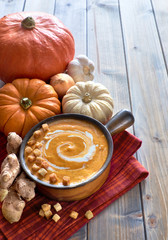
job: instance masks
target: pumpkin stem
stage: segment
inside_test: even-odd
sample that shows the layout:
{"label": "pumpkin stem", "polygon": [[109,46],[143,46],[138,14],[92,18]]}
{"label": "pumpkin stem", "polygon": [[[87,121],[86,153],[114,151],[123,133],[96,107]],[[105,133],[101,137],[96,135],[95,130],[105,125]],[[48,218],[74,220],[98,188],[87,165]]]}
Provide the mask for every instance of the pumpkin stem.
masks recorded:
{"label": "pumpkin stem", "polygon": [[92,101],[92,99],[90,93],[86,92],[83,97],[82,101],[85,103],[88,103]]}
{"label": "pumpkin stem", "polygon": [[20,104],[23,109],[26,110],[31,107],[32,103],[32,102],[29,98],[25,97],[21,99]]}
{"label": "pumpkin stem", "polygon": [[28,30],[30,30],[34,28],[35,27],[35,23],[34,19],[30,16],[26,17],[26,18],[22,20],[21,25],[22,27]]}

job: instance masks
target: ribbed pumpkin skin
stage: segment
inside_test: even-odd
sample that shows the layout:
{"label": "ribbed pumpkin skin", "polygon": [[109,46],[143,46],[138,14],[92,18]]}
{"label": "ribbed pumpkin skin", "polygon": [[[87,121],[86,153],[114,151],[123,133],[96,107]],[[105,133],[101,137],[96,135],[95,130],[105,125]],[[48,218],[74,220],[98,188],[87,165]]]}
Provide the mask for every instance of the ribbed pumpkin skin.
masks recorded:
{"label": "ribbed pumpkin skin", "polygon": [[[0,19],[0,79],[5,82],[11,82],[17,78],[36,78],[41,79],[45,81],[55,74],[59,73],[64,72],[66,68],[68,63],[73,59],[75,51],[74,39],[72,35],[69,30],[65,27],[61,21],[54,16],[46,13],[36,12],[21,12],[19,13],[10,14]],[[28,30],[22,27],[21,24],[22,20],[31,15],[35,21],[35,28]]]}
{"label": "ribbed pumpkin skin", "polygon": [[[38,79],[28,79],[17,79],[10,83],[5,84],[0,90],[0,131],[4,132],[6,136],[10,132],[15,132],[23,138],[27,132],[35,125],[42,120],[60,113],[61,111],[61,104],[59,100],[57,94],[51,85],[47,84],[43,81]],[[26,110],[20,105],[21,101],[25,96],[32,101],[32,105]]]}
{"label": "ribbed pumpkin skin", "polygon": [[91,81],[88,81],[84,82],[78,82],[67,91],[62,100],[62,112],[65,113],[76,113],[86,115],[96,119],[104,124],[106,124],[112,116],[113,112],[114,105],[113,100],[108,90],[105,86],[100,83],[98,83]]}

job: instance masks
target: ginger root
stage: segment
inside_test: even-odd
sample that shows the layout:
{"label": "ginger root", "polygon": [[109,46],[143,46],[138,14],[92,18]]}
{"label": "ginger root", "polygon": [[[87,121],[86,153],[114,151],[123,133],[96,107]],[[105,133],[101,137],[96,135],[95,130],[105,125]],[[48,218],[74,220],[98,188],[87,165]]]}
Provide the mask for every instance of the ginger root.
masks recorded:
{"label": "ginger root", "polygon": [[2,202],[4,200],[8,193],[8,189],[0,189],[0,202]]}
{"label": "ginger root", "polygon": [[22,200],[19,195],[14,189],[10,189],[8,194],[4,200],[2,204],[2,213],[5,218],[8,222],[12,224],[12,223],[17,222],[20,220],[23,210],[25,206],[25,201]]}
{"label": "ginger root", "polygon": [[19,177],[17,177],[20,172],[20,164],[16,154],[18,154],[19,148],[22,142],[22,138],[14,132],[10,132],[8,135],[7,140],[7,145],[6,147],[8,155],[7,156],[4,160],[1,165],[0,182],[0,201],[3,202],[2,205],[2,213],[5,219],[10,223],[18,222],[22,216],[23,210],[26,204],[24,200],[29,201],[35,197],[35,188],[36,184],[32,181],[28,179],[24,173],[21,173]]}
{"label": "ginger root", "polygon": [[3,189],[8,189],[12,184],[15,179],[19,173],[20,171],[20,164],[17,157],[13,152],[6,157],[2,163],[1,167],[0,182],[0,188]]}
{"label": "ginger root", "polygon": [[14,132],[10,132],[7,137],[7,147],[6,145],[7,152],[8,154],[13,153],[17,154],[20,146],[22,142],[22,138],[17,134]]}
{"label": "ginger root", "polygon": [[21,174],[16,180],[13,186],[13,187],[21,197],[27,201],[28,201],[32,200],[35,196],[35,189],[36,185],[35,182],[32,181],[28,179],[24,173],[23,171]]}

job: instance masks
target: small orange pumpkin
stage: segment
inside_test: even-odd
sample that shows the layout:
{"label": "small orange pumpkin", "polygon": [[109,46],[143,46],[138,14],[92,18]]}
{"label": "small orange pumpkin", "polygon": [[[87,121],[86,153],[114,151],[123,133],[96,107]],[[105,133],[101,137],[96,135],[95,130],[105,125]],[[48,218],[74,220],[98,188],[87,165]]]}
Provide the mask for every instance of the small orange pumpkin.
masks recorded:
{"label": "small orange pumpkin", "polygon": [[0,19],[0,79],[5,82],[11,82],[17,78],[37,78],[46,81],[52,76],[60,72],[64,72],[68,64],[74,57],[75,49],[74,39],[71,33],[64,25],[61,21],[54,16],[50,14],[38,12],[21,12],[7,15]]}
{"label": "small orange pumpkin", "polygon": [[10,83],[5,84],[0,90],[0,131],[4,132],[6,136],[10,132],[15,132],[23,138],[27,132],[35,125],[42,120],[60,113],[61,111],[61,104],[59,100],[57,94],[51,85],[47,84],[43,81],[38,79],[29,79],[26,78],[22,79],[17,79]]}

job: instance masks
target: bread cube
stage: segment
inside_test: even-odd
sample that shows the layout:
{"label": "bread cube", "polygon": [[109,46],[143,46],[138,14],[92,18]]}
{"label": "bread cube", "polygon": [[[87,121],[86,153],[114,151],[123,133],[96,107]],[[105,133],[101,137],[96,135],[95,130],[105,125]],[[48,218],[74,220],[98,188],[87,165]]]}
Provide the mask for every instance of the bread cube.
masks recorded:
{"label": "bread cube", "polygon": [[51,211],[52,210],[47,210],[49,211],[45,211],[44,214],[47,219],[51,218],[52,214],[53,215]]}
{"label": "bread cube", "polygon": [[45,124],[42,124],[42,128],[44,132],[47,132],[49,129],[49,127],[47,123],[43,123]]}
{"label": "bread cube", "polygon": [[54,214],[52,218],[55,222],[58,222],[60,218],[60,216],[58,214]]}
{"label": "bread cube", "polygon": [[33,155],[29,155],[27,158],[28,162],[30,162],[30,163],[34,161],[35,161],[35,156]]}
{"label": "bread cube", "polygon": [[50,184],[51,183],[53,184],[56,183],[58,179],[56,174],[55,173],[51,173],[49,177]]}
{"label": "bread cube", "polygon": [[38,149],[42,147],[43,144],[41,142],[37,142],[35,145],[35,148],[39,148]]}
{"label": "bread cube", "polygon": [[36,164],[33,164],[32,169],[33,171],[37,171],[41,168]]}
{"label": "bread cube", "polygon": [[86,211],[85,216],[89,221],[92,217],[93,218],[94,215],[93,214],[91,210],[87,210],[89,211]]}
{"label": "bread cube", "polygon": [[39,149],[35,149],[34,148],[33,153],[36,157],[39,157],[41,155],[41,151]]}
{"label": "bread cube", "polygon": [[44,160],[43,162],[42,160],[41,167],[47,169],[48,169],[49,165],[49,163],[48,162]]}
{"label": "bread cube", "polygon": [[32,148],[30,146],[26,146],[25,151],[26,156],[27,155],[31,153],[32,152]]}
{"label": "bread cube", "polygon": [[74,211],[72,211],[69,216],[74,219],[77,219],[78,215],[78,212]]}
{"label": "bread cube", "polygon": [[64,186],[66,186],[70,184],[70,177],[68,176],[64,176],[63,178],[63,182],[62,180]]}
{"label": "bread cube", "polygon": [[47,170],[43,168],[41,168],[38,170],[38,174],[43,177],[45,177],[46,173],[47,175]]}
{"label": "bread cube", "polygon": [[41,209],[40,208],[39,215],[39,216],[44,217],[45,215],[43,210]]}
{"label": "bread cube", "polygon": [[62,207],[60,203],[56,203],[54,206],[54,207],[56,211],[57,212],[63,209],[62,208]]}
{"label": "bread cube", "polygon": [[41,207],[44,212],[47,211],[51,210],[51,205],[46,203],[44,204],[42,204]]}
{"label": "bread cube", "polygon": [[37,139],[42,136],[42,132],[40,130],[36,130],[33,134],[33,136],[36,140]]}
{"label": "bread cube", "polygon": [[33,138],[31,141],[30,139],[27,143],[28,146],[33,146],[36,142]]}

